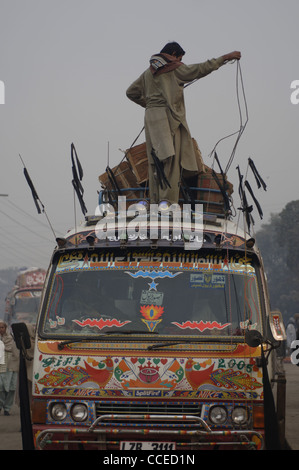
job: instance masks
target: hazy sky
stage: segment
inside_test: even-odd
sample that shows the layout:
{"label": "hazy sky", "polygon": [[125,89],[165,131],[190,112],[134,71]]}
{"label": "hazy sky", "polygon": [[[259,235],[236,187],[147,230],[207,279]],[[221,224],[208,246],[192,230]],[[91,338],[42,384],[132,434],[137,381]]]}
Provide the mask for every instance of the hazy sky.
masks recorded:
{"label": "hazy sky", "polygon": [[[279,213],[289,201],[298,199],[298,138],[299,106],[291,103],[291,82],[299,79],[298,36],[299,0],[208,0],[150,0],[112,0],[108,2],[95,0],[0,0],[0,80],[5,84],[5,104],[0,104],[0,138],[1,160],[0,193],[10,195],[0,198],[0,234],[1,268],[12,266],[47,266],[55,241],[44,214],[38,215],[23,173],[20,153],[57,235],[63,234],[74,225],[74,201],[70,156],[71,142],[75,144],[84,172],[84,198],[89,213],[94,215],[100,186],[97,178],[106,169],[109,143],[109,166],[114,166],[124,157],[120,150],[129,148],[143,126],[144,110],[128,100],[125,93],[128,86],[147,68],[150,56],[172,40],[179,42],[185,50],[184,63],[192,64],[236,50],[242,52],[241,67],[249,115],[249,119],[228,174],[235,187],[234,206],[239,207],[236,165],[240,166],[242,173],[246,173],[248,157],[252,158],[268,186],[267,192],[258,191],[252,178],[252,186],[264,212],[264,222],[269,221],[269,213]],[[197,140],[207,164],[213,163],[209,155],[217,140],[239,129],[240,121],[236,91],[236,64],[229,64],[185,89],[187,117],[192,136]],[[235,139],[231,138],[217,148],[221,164],[226,167]],[[84,217],[76,203],[77,221]],[[261,223],[255,211],[256,228]],[[145,141],[143,133],[137,143]]]}

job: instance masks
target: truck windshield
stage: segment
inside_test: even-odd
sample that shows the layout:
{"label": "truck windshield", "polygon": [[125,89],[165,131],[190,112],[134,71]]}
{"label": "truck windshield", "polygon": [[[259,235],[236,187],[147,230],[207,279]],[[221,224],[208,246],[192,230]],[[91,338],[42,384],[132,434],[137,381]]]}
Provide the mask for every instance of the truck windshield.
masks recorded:
{"label": "truck windshield", "polygon": [[25,290],[15,294],[12,303],[12,322],[21,322],[36,323],[40,303],[41,295],[41,290]]}
{"label": "truck windshield", "polygon": [[112,330],[123,331],[127,329],[174,336],[206,335],[223,336],[242,336],[246,328],[261,330],[261,318],[256,273],[251,260],[235,257],[228,258],[214,253],[201,258],[197,255],[188,253],[159,254],[129,253],[117,257],[113,254],[104,255],[99,252],[90,254],[82,252],[74,254],[62,255],[55,266],[43,311],[40,330],[44,335],[64,338],[93,335],[98,335]]}

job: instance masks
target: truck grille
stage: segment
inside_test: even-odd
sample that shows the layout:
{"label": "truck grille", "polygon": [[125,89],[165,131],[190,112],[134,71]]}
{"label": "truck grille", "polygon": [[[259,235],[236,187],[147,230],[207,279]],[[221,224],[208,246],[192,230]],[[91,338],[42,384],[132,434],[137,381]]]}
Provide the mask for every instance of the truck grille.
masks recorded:
{"label": "truck grille", "polygon": [[168,415],[172,414],[177,415],[186,415],[201,416],[201,408],[199,404],[195,402],[189,402],[185,403],[177,402],[162,402],[146,401],[142,402],[136,401],[126,401],[122,402],[118,401],[101,401],[96,403],[96,416],[98,417],[104,414],[150,414],[162,414]]}

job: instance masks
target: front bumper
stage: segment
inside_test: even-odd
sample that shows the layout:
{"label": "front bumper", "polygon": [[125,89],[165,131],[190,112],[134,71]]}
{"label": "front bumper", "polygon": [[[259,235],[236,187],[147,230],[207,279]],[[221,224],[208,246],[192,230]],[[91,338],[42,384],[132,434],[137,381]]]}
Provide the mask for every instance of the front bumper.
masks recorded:
{"label": "front bumper", "polygon": [[141,444],[147,441],[154,441],[158,443],[169,441],[173,443],[176,450],[223,449],[264,449],[264,440],[262,434],[254,430],[246,429],[237,429],[229,430],[225,429],[213,430],[201,417],[189,415],[163,415],[105,414],[95,419],[89,427],[84,428],[80,427],[66,426],[57,427],[53,426],[34,427],[35,440],[37,449],[86,449],[109,450],[119,450],[121,441],[133,441]]}

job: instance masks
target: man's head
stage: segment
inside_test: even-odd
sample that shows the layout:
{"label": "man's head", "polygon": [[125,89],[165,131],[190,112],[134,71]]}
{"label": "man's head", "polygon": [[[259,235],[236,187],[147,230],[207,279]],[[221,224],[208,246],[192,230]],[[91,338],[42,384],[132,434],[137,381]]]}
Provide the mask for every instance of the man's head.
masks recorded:
{"label": "man's head", "polygon": [[5,322],[4,321],[0,321],[0,335],[3,336],[6,332],[7,326]]}
{"label": "man's head", "polygon": [[172,55],[178,58],[182,58],[182,57],[185,53],[185,52],[180,45],[176,42],[170,42],[166,44],[160,52],[161,53]]}

